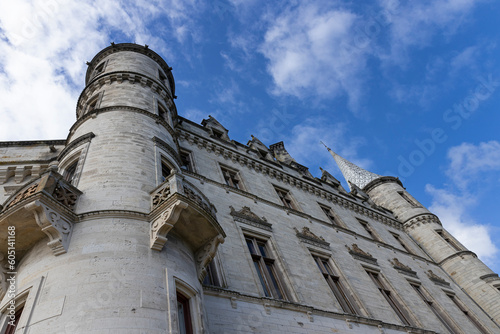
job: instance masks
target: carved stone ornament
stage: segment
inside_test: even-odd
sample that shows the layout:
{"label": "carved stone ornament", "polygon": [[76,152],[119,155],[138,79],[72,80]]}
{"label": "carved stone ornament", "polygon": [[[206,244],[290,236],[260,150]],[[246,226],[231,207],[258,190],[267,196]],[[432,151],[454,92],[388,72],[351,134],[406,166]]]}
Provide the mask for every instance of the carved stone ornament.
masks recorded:
{"label": "carved stone ornament", "polygon": [[45,234],[49,237],[49,241],[47,244],[56,256],[66,253],[68,248],[73,228],[73,223],[69,220],[65,218],[60,214],[39,201],[35,201],[26,205],[25,209],[33,212],[37,223]]}
{"label": "carved stone ornament", "polygon": [[398,260],[397,258],[394,258],[391,260],[388,261],[393,265],[394,268],[403,273],[408,274],[415,277],[417,276],[416,272],[412,270],[409,266],[405,265]]}
{"label": "carved stone ornament", "polygon": [[198,272],[198,278],[201,283],[205,277],[207,273],[206,268],[213,259],[218,248],[219,244],[224,243],[224,237],[221,235],[217,235],[216,237],[209,241],[197,251],[196,255],[196,259]]}
{"label": "carved stone ornament", "polygon": [[352,248],[346,245],[346,247],[351,255],[355,258],[356,258],[363,261],[376,264],[378,260],[374,258],[370,253],[366,252],[359,248],[357,244],[352,244]]}
{"label": "carved stone ornament", "polygon": [[322,248],[329,249],[329,243],[325,241],[323,237],[315,235],[312,231],[310,231],[309,227],[303,227],[301,232],[297,228],[293,228],[296,232],[297,237],[303,242],[317,246]]}
{"label": "carved stone ornament", "polygon": [[230,207],[231,211],[230,213],[236,221],[238,221],[257,227],[267,230],[271,231],[272,227],[272,224],[268,223],[266,217],[259,217],[254,213],[253,213],[249,207],[245,206],[237,212],[231,205]]}
{"label": "carved stone ornament", "polygon": [[434,273],[433,272],[432,270],[428,270],[426,274],[427,274],[428,278],[435,283],[441,285],[449,286],[450,284],[445,280]]}
{"label": "carved stone ornament", "polygon": [[188,207],[188,204],[179,200],[168,207],[168,208],[160,217],[151,223],[150,238],[150,248],[155,249],[153,250],[161,251],[167,240],[166,236],[178,221],[181,213],[184,209]]}

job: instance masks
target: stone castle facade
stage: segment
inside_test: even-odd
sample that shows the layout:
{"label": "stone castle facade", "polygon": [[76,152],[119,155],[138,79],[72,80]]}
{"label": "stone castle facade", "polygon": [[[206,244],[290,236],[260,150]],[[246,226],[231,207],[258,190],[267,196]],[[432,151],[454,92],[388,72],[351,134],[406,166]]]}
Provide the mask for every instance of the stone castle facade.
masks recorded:
{"label": "stone castle facade", "polygon": [[500,278],[443,228],[440,221],[405,190],[397,178],[372,174],[330,151],[350,185],[349,193],[325,170],[318,179],[288,154],[282,141],[268,147],[254,137],[245,145],[230,139],[227,129],[210,116],[199,125],[178,115],[175,104],[175,82],[169,65],[148,47],[134,44],[113,44],[97,54],[88,65],[86,85],[77,103],[76,120],[66,140],[0,142],[0,313],[0,333],[58,334],[63,333],[352,333],[500,333]]}

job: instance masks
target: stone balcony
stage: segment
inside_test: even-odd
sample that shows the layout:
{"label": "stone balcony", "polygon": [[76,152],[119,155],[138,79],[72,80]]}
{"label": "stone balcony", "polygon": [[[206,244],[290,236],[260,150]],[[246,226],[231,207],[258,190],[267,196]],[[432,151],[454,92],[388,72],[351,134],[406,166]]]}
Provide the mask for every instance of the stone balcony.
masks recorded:
{"label": "stone balcony", "polygon": [[216,210],[203,193],[179,174],[174,173],[151,193],[151,208],[150,247],[155,250],[161,251],[166,243],[168,234],[172,233],[188,243],[194,253],[198,268],[197,267],[199,278],[201,282],[206,274],[205,268],[213,258],[220,243],[224,243],[225,233],[217,221]]}
{"label": "stone balcony", "polygon": [[[5,255],[9,249],[8,242],[15,239],[15,252],[17,261],[23,258],[26,252],[39,241],[48,237],[48,245],[56,256],[67,252],[73,226],[78,217],[74,214],[74,208],[77,200],[81,193],[78,189],[66,182],[61,175],[53,171],[50,171],[41,175],[41,177],[29,183],[20,189],[7,200],[0,212],[0,255]],[[15,237],[8,238],[8,231],[15,229]]]}

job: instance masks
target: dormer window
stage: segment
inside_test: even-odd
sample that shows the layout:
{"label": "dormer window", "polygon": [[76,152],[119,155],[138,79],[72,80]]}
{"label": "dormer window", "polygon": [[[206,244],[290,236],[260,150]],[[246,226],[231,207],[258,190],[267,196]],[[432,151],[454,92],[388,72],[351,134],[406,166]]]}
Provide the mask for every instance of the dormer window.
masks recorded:
{"label": "dormer window", "polygon": [[96,75],[102,72],[103,72],[105,63],[104,62],[100,64],[95,68],[95,73]]}
{"label": "dormer window", "polygon": [[223,139],[223,134],[224,136],[223,132],[212,128],[212,133],[214,137],[221,139]]}

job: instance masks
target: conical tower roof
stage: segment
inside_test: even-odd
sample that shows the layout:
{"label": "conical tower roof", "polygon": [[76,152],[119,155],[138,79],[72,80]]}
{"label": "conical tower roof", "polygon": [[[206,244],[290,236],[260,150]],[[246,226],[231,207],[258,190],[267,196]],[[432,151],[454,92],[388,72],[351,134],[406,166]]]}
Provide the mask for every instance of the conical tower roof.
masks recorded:
{"label": "conical tower roof", "polygon": [[368,171],[358,166],[342,157],[333,151],[329,148],[323,143],[323,144],[334,158],[336,162],[348,184],[350,189],[352,190],[352,184],[362,189],[368,184],[372,181],[383,176]]}

